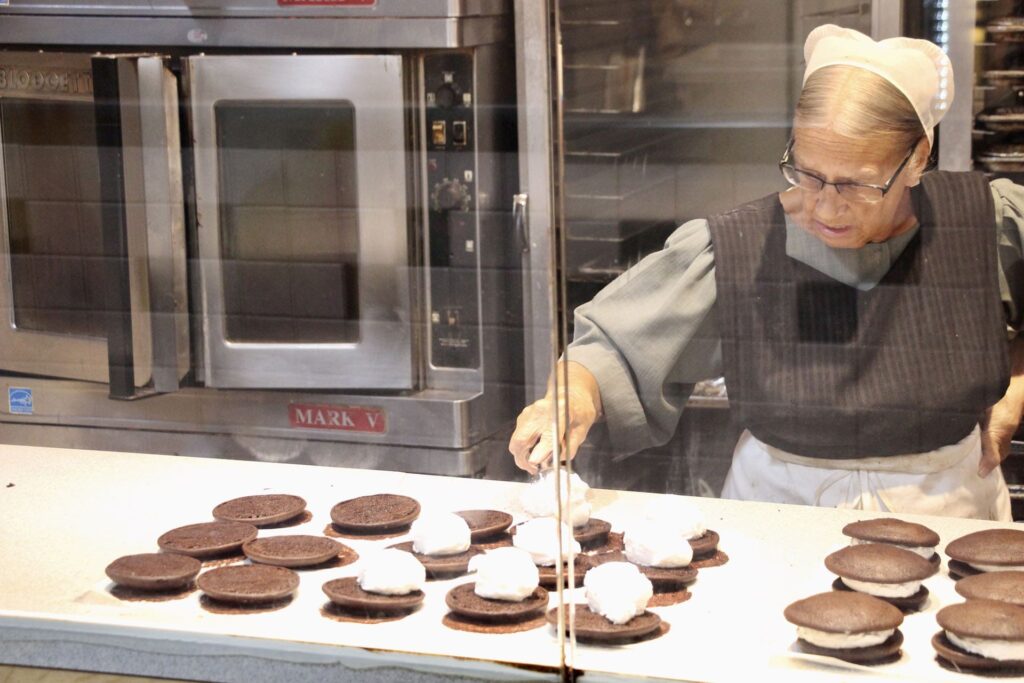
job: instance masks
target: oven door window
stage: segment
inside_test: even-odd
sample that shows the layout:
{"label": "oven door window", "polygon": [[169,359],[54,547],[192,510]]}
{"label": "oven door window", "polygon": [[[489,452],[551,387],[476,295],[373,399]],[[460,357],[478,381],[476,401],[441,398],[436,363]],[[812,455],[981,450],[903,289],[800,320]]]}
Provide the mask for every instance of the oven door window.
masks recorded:
{"label": "oven door window", "polygon": [[226,339],[233,342],[354,343],[360,341],[358,275],[358,225],[355,152],[355,110],[349,101],[289,103],[273,102],[220,102],[214,108],[220,154],[219,180],[222,194],[220,209]]}
{"label": "oven door window", "polygon": [[69,102],[8,98],[0,100],[0,127],[3,131],[3,152],[7,226],[14,328],[68,335],[105,337],[105,322],[101,314],[104,291],[98,155],[95,145],[94,109],[91,102]]}
{"label": "oven door window", "polygon": [[415,228],[409,206],[410,132],[401,55],[204,55],[187,58],[186,66],[190,87],[204,354],[202,372],[206,386],[226,388],[409,389],[415,385],[414,280],[409,276],[417,266],[409,247]]}

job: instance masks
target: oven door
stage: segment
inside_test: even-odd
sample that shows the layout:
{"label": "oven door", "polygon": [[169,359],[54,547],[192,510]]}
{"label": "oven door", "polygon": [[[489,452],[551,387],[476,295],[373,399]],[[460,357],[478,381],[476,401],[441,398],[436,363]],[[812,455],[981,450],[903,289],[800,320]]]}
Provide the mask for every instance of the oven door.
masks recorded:
{"label": "oven door", "polygon": [[407,195],[407,139],[402,59],[398,56],[375,55],[199,56],[188,60],[195,166],[198,239],[200,260],[206,385],[216,387],[405,389],[414,386]]}
{"label": "oven door", "polygon": [[113,182],[124,220],[120,222],[123,252],[110,254],[100,164],[106,151],[98,143],[92,55],[78,53],[2,52],[0,60],[0,370],[108,383],[111,376],[110,349],[117,345],[128,367],[117,368],[130,386],[172,391],[189,366],[188,351],[183,215],[175,80],[162,57],[144,55],[99,57],[108,60],[121,94],[114,104],[118,121],[108,137],[117,147],[117,167],[104,180]]}

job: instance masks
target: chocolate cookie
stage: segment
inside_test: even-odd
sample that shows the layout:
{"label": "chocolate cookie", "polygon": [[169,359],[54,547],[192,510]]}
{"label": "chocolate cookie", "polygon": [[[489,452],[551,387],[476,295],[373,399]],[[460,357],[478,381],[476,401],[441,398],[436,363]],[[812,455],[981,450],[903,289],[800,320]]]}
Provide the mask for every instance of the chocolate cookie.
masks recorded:
{"label": "chocolate cookie", "polygon": [[332,539],[319,536],[305,535],[282,535],[255,539],[244,544],[243,550],[249,559],[258,563],[286,567],[305,567],[323,564],[345,552],[350,563],[359,557],[354,551]]}
{"label": "chocolate cookie", "polygon": [[465,583],[451,589],[447,594],[445,600],[449,609],[459,617],[482,622],[499,622],[518,621],[530,619],[544,612],[548,605],[548,591],[538,586],[532,594],[521,601],[510,601],[484,598],[475,593],[475,583]]}
{"label": "chocolate cookie", "polygon": [[968,599],[983,599],[1000,601],[1024,607],[1024,571],[1009,570],[1007,571],[988,572],[966,577],[956,582],[954,586],[957,593]]}
{"label": "chocolate cookie", "polygon": [[177,528],[165,533],[158,538],[158,546],[165,551],[200,558],[223,554],[240,549],[244,543],[257,537],[257,527],[246,523],[217,521],[189,525]]}
{"label": "chocolate cookie", "polygon": [[587,523],[579,527],[575,527],[573,530],[574,539],[581,544],[582,549],[588,549],[598,547],[603,545],[607,542],[609,533],[611,530],[611,524],[606,521],[594,518],[590,518]]}
{"label": "chocolate cookie", "polygon": [[322,589],[332,603],[349,611],[362,613],[370,615],[410,612],[423,603],[424,595],[423,591],[418,590],[402,595],[390,595],[374,593],[363,590],[360,586],[356,577],[346,577],[329,581],[322,585]]}
{"label": "chocolate cookie", "polygon": [[374,534],[408,528],[420,514],[420,504],[410,497],[393,494],[375,494],[355,498],[338,503],[331,510],[330,515],[333,522],[341,531]]}
{"label": "chocolate cookie", "polygon": [[471,542],[477,543],[502,534],[511,526],[513,519],[512,515],[504,511],[479,509],[480,510],[463,510],[455,513],[466,521],[471,533]]}
{"label": "chocolate cookie", "polygon": [[1010,568],[1024,568],[1024,530],[1005,529],[992,529],[971,533],[954,540],[946,546],[945,552],[951,559],[949,565],[950,573],[965,576],[973,575],[984,571],[970,565],[989,565]]}
{"label": "chocolate cookie", "polygon": [[936,618],[943,631],[933,637],[932,643],[940,657],[962,668],[983,670],[1016,671],[1024,670],[1024,658],[1016,660],[999,660],[968,651],[949,640],[949,634],[972,640],[979,644],[986,640],[1018,643],[1024,646],[1024,608],[1007,603],[988,600],[970,600],[965,603],[950,605],[938,611]]}
{"label": "chocolate cookie", "polygon": [[288,568],[265,565],[242,565],[218,568],[206,572],[199,577],[197,582],[200,589],[209,597],[222,602],[249,604],[267,603],[289,597],[299,585],[299,577],[295,572]]}
{"label": "chocolate cookie", "polygon": [[[634,617],[624,624],[615,624],[601,615],[594,612],[586,605],[577,605],[575,611],[575,632],[578,642],[590,642],[610,645],[634,642],[658,631],[662,623],[660,617],[652,612],[646,611]],[[557,608],[553,608],[547,612],[547,622],[557,628]],[[567,635],[569,631],[568,617],[565,626]]]}
{"label": "chocolate cookie", "polygon": [[388,547],[408,552],[423,564],[429,578],[451,578],[465,574],[468,570],[469,559],[483,552],[473,546],[463,552],[451,555],[431,555],[421,554],[414,551],[412,540],[389,546]]}
{"label": "chocolate cookie", "polygon": [[[693,583],[698,575],[698,570],[689,566],[670,568],[655,567],[632,563],[638,568],[640,572],[650,580],[656,593],[664,593],[678,590]],[[614,551],[590,557],[591,564],[595,566],[609,562],[630,562],[623,552]]]}
{"label": "chocolate cookie", "polygon": [[201,564],[196,558],[170,553],[148,553],[120,557],[106,567],[105,573],[115,584],[145,591],[163,591],[185,587],[191,584],[200,571]]}
{"label": "chocolate cookie", "polygon": [[[916,548],[935,548],[940,540],[938,534],[931,529],[923,525],[904,521],[892,518],[878,518],[869,520],[864,520],[848,524],[843,528],[842,533],[847,536],[865,542],[891,544],[905,549]],[[933,553],[928,559],[937,565],[941,562],[937,553]]]}
{"label": "chocolate cookie", "polygon": [[[937,568],[933,563],[910,550],[887,544],[868,543],[859,545],[848,546],[827,556],[824,562],[827,568],[844,579],[881,584],[898,584],[920,582],[936,573]],[[921,585],[913,595],[899,598],[881,596],[877,596],[903,609],[919,609],[928,596],[928,589]],[[836,583],[834,587],[855,589],[844,583]]]}
{"label": "chocolate cookie", "polygon": [[815,595],[795,602],[786,607],[784,615],[787,620],[797,626],[827,633],[852,635],[896,629],[889,639],[877,645],[858,648],[829,648],[816,645],[801,638],[797,640],[798,648],[805,652],[834,657],[848,661],[866,664],[882,663],[899,657],[900,648],[903,639],[898,627],[903,622],[903,614],[899,609],[879,598],[856,592],[829,592]]}
{"label": "chocolate cookie", "polygon": [[241,522],[251,524],[258,527],[262,527],[290,520],[299,516],[305,511],[306,501],[299,496],[280,494],[268,494],[241,497],[224,502],[215,507],[212,512],[214,518],[221,521]]}
{"label": "chocolate cookie", "polygon": [[688,540],[693,550],[694,560],[703,559],[715,555],[719,544],[720,538],[717,532],[710,530],[706,530],[704,534],[696,538]]}

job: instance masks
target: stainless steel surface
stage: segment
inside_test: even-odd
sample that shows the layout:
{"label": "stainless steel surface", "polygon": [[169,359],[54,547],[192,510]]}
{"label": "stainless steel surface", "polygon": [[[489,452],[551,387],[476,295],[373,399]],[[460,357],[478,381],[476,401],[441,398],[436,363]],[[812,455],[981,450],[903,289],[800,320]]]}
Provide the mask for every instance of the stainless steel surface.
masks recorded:
{"label": "stainless steel surface", "polygon": [[[509,423],[510,407],[521,403],[519,386],[497,385],[486,392],[426,390],[410,395],[349,394],[340,392],[323,392],[234,390],[229,393],[196,387],[185,387],[173,393],[155,395],[133,401],[110,401],[104,384],[19,377],[5,378],[0,385],[3,396],[8,388],[27,388],[33,392],[33,414],[12,416],[5,400],[0,405],[0,420],[43,425],[93,427],[269,437],[299,441],[312,440],[458,449],[471,447]],[[318,406],[347,410],[363,408],[382,411],[386,426],[383,434],[293,425],[290,413],[293,407]]]}
{"label": "stainless steel surface", "polygon": [[[406,185],[407,164],[401,56],[341,55],[301,56],[192,57],[188,60],[195,143],[195,168],[204,329],[205,380],[211,387],[309,388],[412,388],[414,384],[408,260]],[[221,161],[213,109],[221,100],[278,103],[317,101],[349,101],[355,109],[355,148],[357,196],[359,339],[354,343],[249,343],[230,340],[227,332],[220,206],[226,201],[218,187]]]}
{"label": "stainless steel surface", "polygon": [[490,440],[461,449],[399,446],[367,443],[340,443],[309,438],[304,439],[248,436],[244,434],[216,434],[167,431],[149,428],[129,429],[23,424],[0,421],[0,443],[67,448],[177,455],[340,467],[374,469],[465,477],[487,476],[487,462],[495,462],[506,444]]}
{"label": "stainless steel surface", "polygon": [[125,164],[124,176],[130,264],[132,299],[136,384],[142,387],[151,376],[153,389],[162,392],[176,390],[189,368],[189,337],[183,189],[182,184],[177,85],[163,58],[153,57],[119,58],[120,82],[130,85],[132,92],[122,92],[122,121],[132,122],[126,129],[123,149]]}
{"label": "stainless steel surface", "polygon": [[[0,223],[2,242],[0,250],[0,345],[3,349],[3,370],[73,378],[99,382],[106,381],[108,374],[107,346],[104,338],[61,334],[22,328],[16,322],[14,280],[12,269],[11,239],[12,235],[11,217],[7,208],[10,201],[9,160],[4,154],[4,146],[0,145]],[[63,102],[92,103],[91,61],[87,55],[61,54],[3,53],[1,67],[6,85],[15,84],[15,89],[5,88],[0,97]],[[32,74],[41,74],[43,88],[32,88]],[[4,122],[0,120],[0,142],[5,139]],[[19,73],[26,74],[23,88],[17,80]],[[52,80],[56,87],[51,90],[45,87],[46,80]]]}
{"label": "stainless steel surface", "polygon": [[[121,73],[125,196],[129,230],[129,271],[133,317],[133,342],[136,386],[144,386],[155,380],[164,391],[176,388],[178,380],[188,370],[184,254],[172,258],[171,245],[184,245],[176,89],[173,77],[160,58],[135,56],[122,59],[119,66]],[[17,324],[12,271],[11,231],[6,163],[0,160],[0,195],[3,244],[0,248],[0,279],[4,323],[0,328],[0,344],[4,349],[2,365],[5,370],[100,382],[108,381],[107,343],[104,337],[31,329]],[[91,56],[82,54],[8,52],[0,55],[0,67],[10,82],[25,76],[26,88],[4,88],[0,97],[39,101],[92,103]],[[52,253],[43,255],[56,267],[67,257],[95,260],[96,244],[85,244],[89,237],[74,235],[75,225],[59,225],[69,242],[50,246]],[[92,159],[96,148],[53,148],[54,153]],[[78,204],[94,205],[98,198],[78,197]],[[104,310],[86,310],[84,315],[103,316]],[[61,182],[70,185],[79,181],[62,177]],[[58,284],[37,282],[34,286],[49,287]],[[5,139],[0,121],[0,141]],[[155,377],[154,364],[161,368]]]}
{"label": "stainless steel surface", "polygon": [[947,5],[949,42],[947,52],[953,66],[953,78],[959,93],[953,100],[941,124],[938,145],[938,166],[940,170],[965,171],[972,169],[972,143],[970,131],[973,125],[974,103],[970,95],[975,73],[975,48],[974,44],[975,12],[974,2],[954,2]]}
{"label": "stainless steel surface", "polygon": [[514,5],[517,42],[516,63],[519,118],[520,164],[520,191],[530,196],[527,215],[530,231],[529,251],[524,257],[524,310],[530,312],[525,333],[526,401],[532,401],[543,396],[553,367],[550,358],[552,339],[557,313],[552,307],[557,279],[552,259],[554,182],[551,157],[553,141],[552,101],[555,92],[552,80],[552,42],[550,32],[550,9],[548,0],[517,0]]}
{"label": "stainless steel surface", "polygon": [[150,48],[189,47],[196,49],[227,48],[275,48],[284,50],[316,48],[331,49],[354,48],[379,49],[402,49],[448,47],[468,47],[503,42],[511,37],[507,21],[500,15],[457,18],[365,19],[297,16],[283,20],[279,17],[256,18],[246,17],[165,16],[156,21],[154,16],[60,16],[6,13],[0,6],[0,45],[96,45],[108,49],[121,46]]}
{"label": "stainless steel surface", "polygon": [[2,11],[37,14],[69,14],[113,16],[125,14],[151,14],[157,16],[189,15],[235,17],[254,16],[311,16],[397,18],[485,16],[508,12],[509,0],[390,0],[370,0],[366,2],[320,2],[312,1],[289,3],[278,0],[83,0],[79,1],[59,0],[6,0]]}

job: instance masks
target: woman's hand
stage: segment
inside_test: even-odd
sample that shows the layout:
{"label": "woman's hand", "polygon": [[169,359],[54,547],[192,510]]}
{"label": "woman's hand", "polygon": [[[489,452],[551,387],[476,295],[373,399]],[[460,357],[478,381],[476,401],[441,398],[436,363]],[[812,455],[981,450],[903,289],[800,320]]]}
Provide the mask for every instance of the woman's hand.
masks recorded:
{"label": "woman's hand", "polygon": [[1005,396],[986,411],[981,421],[982,437],[982,455],[979,465],[978,476],[985,477],[1008,456],[1012,436],[1016,431],[1024,413],[1024,339],[1019,337],[1010,342],[1011,375],[1010,384]]}
{"label": "woman's hand", "polygon": [[[601,414],[600,393],[596,379],[583,365],[569,361],[567,365],[568,381],[565,386],[561,381],[556,391],[551,380],[546,396],[526,407],[518,417],[516,427],[509,444],[509,451],[514,455],[517,466],[533,475],[551,459],[554,450],[555,438],[553,424],[556,408],[560,430],[559,439],[561,457],[573,458],[593,425]],[[556,370],[560,379],[563,365],[559,364]],[[568,409],[568,420],[564,419]]]}

